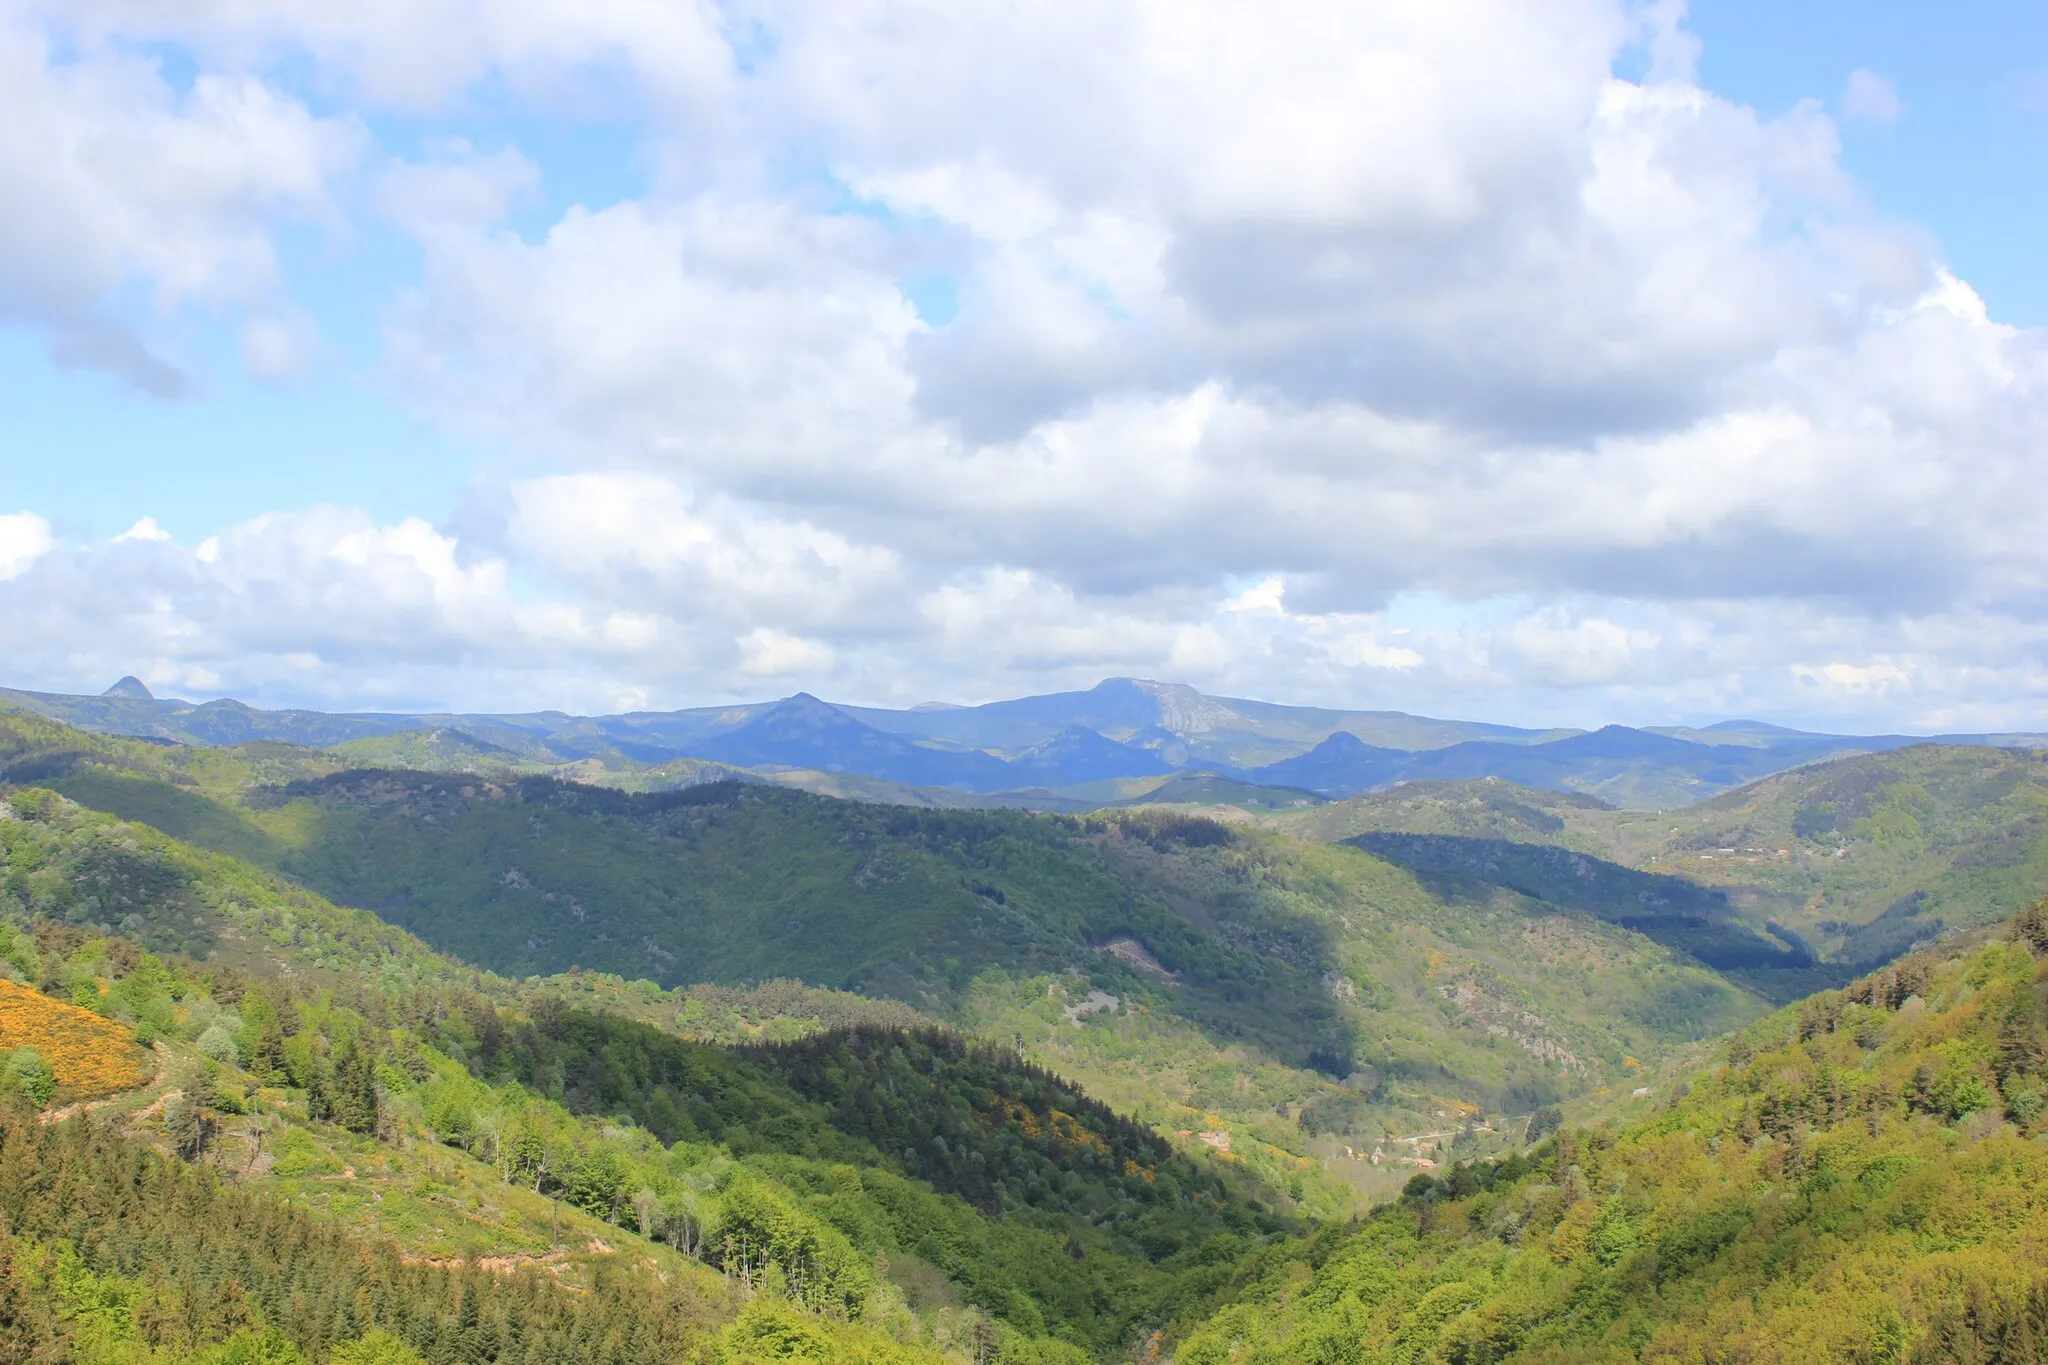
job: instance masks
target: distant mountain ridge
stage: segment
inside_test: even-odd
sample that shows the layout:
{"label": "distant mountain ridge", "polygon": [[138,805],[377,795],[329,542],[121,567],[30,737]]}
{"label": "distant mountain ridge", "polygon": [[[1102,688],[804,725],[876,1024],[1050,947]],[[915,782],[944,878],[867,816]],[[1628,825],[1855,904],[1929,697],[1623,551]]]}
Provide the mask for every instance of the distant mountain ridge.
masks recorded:
{"label": "distant mountain ridge", "polygon": [[[1145,782],[1204,771],[1232,782],[1342,798],[1412,781],[1496,777],[1541,789],[1586,792],[1619,806],[1656,810],[1693,803],[1749,781],[1806,763],[1927,742],[1922,736],[1828,736],[1743,720],[1707,726],[1542,731],[1381,711],[1343,711],[1210,696],[1186,685],[1116,677],[1089,689],[964,706],[930,704],[906,710],[836,705],[806,693],[768,702],[591,717],[552,711],[513,714],[351,713],[260,709],[227,699],[199,703],[157,696],[131,675],[96,697],[0,689],[0,701],[89,730],[206,747],[271,740],[317,749],[433,732],[460,737],[438,747],[474,761],[559,767],[595,761],[611,772],[658,769],[681,759],[773,773],[815,773],[876,780],[922,790],[1074,805],[1142,798]],[[2040,746],[2048,736],[2014,735],[1943,736],[1948,742]]]}
{"label": "distant mountain ridge", "polygon": [[1327,797],[1350,797],[1412,781],[1448,781],[1496,778],[1539,789],[1582,792],[1624,808],[1662,809],[1688,805],[1765,776],[1823,760],[1934,743],[2037,748],[2044,744],[2039,735],[1919,737],[1905,736],[1833,736],[1780,730],[1768,744],[1752,742],[1776,726],[1744,730],[1741,742],[1709,743],[1652,730],[1613,725],[1544,743],[1511,745],[1477,740],[1417,753],[1368,745],[1345,731],[1334,734],[1304,754],[1237,774],[1260,784],[1301,787]]}

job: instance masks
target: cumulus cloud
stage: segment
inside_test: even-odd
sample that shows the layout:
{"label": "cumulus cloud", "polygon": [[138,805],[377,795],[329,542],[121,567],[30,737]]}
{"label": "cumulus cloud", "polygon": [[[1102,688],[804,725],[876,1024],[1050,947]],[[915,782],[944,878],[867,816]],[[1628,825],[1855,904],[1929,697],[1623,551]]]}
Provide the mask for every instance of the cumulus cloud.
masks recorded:
{"label": "cumulus cloud", "polygon": [[832,651],[820,642],[801,638],[772,627],[755,627],[739,640],[740,653],[739,668],[746,676],[776,678],[797,675],[817,675],[828,670],[832,662]]}
{"label": "cumulus cloud", "polygon": [[512,488],[504,535],[523,561],[572,583],[586,599],[655,608],[676,617],[714,618],[737,624],[763,619],[825,632],[872,632],[899,612],[906,584],[900,556],[887,547],[860,544],[811,524],[769,516],[723,499],[701,506],[672,482],[644,475],[585,474],[538,479]]}
{"label": "cumulus cloud", "polygon": [[[281,215],[322,213],[336,168],[364,155],[348,120],[313,116],[264,81],[277,61],[306,61],[352,100],[433,122],[482,80],[550,118],[591,107],[640,120],[655,186],[643,196],[567,209],[537,232],[512,221],[550,174],[541,154],[436,135],[422,148],[379,148],[369,208],[417,243],[421,274],[386,313],[381,374],[411,408],[495,454],[469,509],[447,527],[313,510],[232,527],[188,550],[161,541],[37,552],[12,577],[94,597],[160,657],[233,674],[235,654],[352,669],[388,655],[421,687],[466,667],[499,687],[687,700],[783,684],[877,700],[996,695],[1132,671],[1307,699],[1598,718],[1593,709],[2018,718],[2041,704],[2048,555],[2032,514],[2048,451],[2048,336],[2002,324],[1919,228],[1879,215],[1841,167],[1839,126],[1819,100],[1770,117],[1701,86],[1681,6],[1600,0],[1202,3],[591,5],[306,5],[98,0],[69,9],[100,79],[130,92],[131,144],[213,169],[173,205],[166,241],[71,253],[79,284],[31,317],[81,347],[142,343],[86,324],[117,279],[245,307],[250,367],[288,374],[317,342],[294,326],[266,233]],[[17,23],[13,51],[30,105],[84,124],[114,106]],[[62,195],[119,225],[154,211],[165,177],[104,178],[81,155]],[[118,34],[185,43],[207,66],[180,94],[111,41]],[[1832,106],[1843,120],[1894,121],[1905,107],[1881,76],[1859,70]],[[958,311],[928,318],[910,296],[939,277]]]}
{"label": "cumulus cloud", "polygon": [[310,60],[365,102],[417,114],[433,113],[478,81],[500,76],[529,99],[600,100],[618,88],[620,72],[632,73],[677,108],[697,107],[723,90],[733,69],[733,26],[704,0],[632,0],[480,6],[472,0],[375,0],[342,7],[316,0],[17,0],[21,7],[61,15],[73,30],[87,34],[178,42],[221,66]]}
{"label": "cumulus cloud", "polygon": [[165,541],[171,538],[153,517],[145,516],[140,518],[120,535],[114,538],[116,542],[131,541]]}
{"label": "cumulus cloud", "polygon": [[32,513],[0,514],[0,581],[15,578],[53,547],[54,542],[48,521]]}
{"label": "cumulus cloud", "polygon": [[[273,233],[280,220],[330,217],[329,183],[357,154],[360,135],[351,120],[318,117],[262,80],[246,74],[202,72],[182,90],[173,87],[157,61],[120,44],[100,44],[41,22],[24,6],[0,6],[0,196],[10,208],[0,223],[0,319],[41,331],[59,362],[110,370],[159,396],[178,396],[189,386],[176,360],[160,353],[149,337],[152,319],[184,303],[246,308],[259,318],[252,358],[260,369],[275,370],[282,348],[261,329],[287,325]],[[114,295],[135,285],[150,302],[140,318],[115,306]]]}
{"label": "cumulus cloud", "polygon": [[1505,639],[1519,661],[1525,664],[1536,682],[1571,686],[1611,682],[1622,675],[1637,653],[1656,648],[1660,638],[1653,632],[1631,629],[1603,617],[1578,618],[1566,609],[1553,605],[1514,622]]}

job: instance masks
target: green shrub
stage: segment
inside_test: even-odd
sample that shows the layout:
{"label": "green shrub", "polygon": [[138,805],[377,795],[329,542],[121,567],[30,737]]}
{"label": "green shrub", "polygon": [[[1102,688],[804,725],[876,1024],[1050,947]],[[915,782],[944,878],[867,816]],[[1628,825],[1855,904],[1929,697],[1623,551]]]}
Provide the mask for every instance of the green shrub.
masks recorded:
{"label": "green shrub", "polygon": [[13,1051],[0,1066],[0,1096],[39,1110],[47,1106],[55,1096],[57,1085],[53,1070],[33,1048],[21,1048]]}

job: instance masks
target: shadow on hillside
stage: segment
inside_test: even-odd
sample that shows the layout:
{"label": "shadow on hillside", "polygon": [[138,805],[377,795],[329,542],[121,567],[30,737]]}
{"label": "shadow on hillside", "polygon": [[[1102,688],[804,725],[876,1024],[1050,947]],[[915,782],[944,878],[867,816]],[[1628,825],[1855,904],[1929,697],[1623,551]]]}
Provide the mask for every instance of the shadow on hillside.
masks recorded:
{"label": "shadow on hillside", "polygon": [[37,783],[85,806],[139,824],[148,825],[173,838],[266,867],[274,867],[288,849],[238,809],[155,778],[129,777],[80,766],[68,774],[41,780]]}
{"label": "shadow on hillside", "polygon": [[1545,904],[1586,914],[1640,934],[1781,1004],[1847,980],[1843,970],[1822,962],[1801,937],[1773,923],[1768,937],[1743,922],[1726,892],[1676,876],[1643,872],[1562,847],[1465,836],[1369,833],[1344,842],[1407,870],[1440,895],[1470,895],[1473,886],[1504,888]]}
{"label": "shadow on hillside", "polygon": [[1340,1080],[1354,1073],[1359,1032],[1332,995],[1330,983],[1342,974],[1338,945],[1328,921],[1266,894],[1256,879],[1204,871],[1195,856],[1199,850],[1227,845],[1235,838],[1228,827],[1204,818],[1148,813],[1118,818],[1104,848],[1127,874],[1127,894],[1118,926],[1174,977],[1166,993],[1107,936],[1096,939],[1098,949],[1121,957],[1130,974],[1157,993],[1169,994],[1173,1012],[1201,1029],[1218,1047],[1245,1046],[1285,1065],[1316,1070]]}

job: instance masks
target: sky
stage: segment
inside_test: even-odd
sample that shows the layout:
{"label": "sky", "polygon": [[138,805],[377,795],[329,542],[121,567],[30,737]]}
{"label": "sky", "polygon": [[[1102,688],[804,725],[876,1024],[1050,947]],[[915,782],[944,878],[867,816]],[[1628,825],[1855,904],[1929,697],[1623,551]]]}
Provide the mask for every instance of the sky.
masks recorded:
{"label": "sky", "polygon": [[1828,729],[2048,730],[2048,6],[2001,0],[1960,7],[1805,0],[1046,1],[742,0],[0,0],[0,685],[91,693],[132,672],[163,694],[330,708],[615,711],[811,693],[859,703],[973,702],[1141,675],[1231,695],[1550,725],[1767,719]]}

